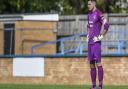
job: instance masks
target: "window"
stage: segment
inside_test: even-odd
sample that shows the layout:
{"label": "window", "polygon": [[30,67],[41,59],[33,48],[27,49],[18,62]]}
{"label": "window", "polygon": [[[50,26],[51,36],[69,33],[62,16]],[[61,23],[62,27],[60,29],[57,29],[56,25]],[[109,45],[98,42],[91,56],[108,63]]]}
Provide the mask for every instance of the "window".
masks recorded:
{"label": "window", "polygon": [[14,31],[15,27],[15,24],[11,23],[11,24],[6,23],[8,24],[4,24],[4,55],[8,55],[16,53],[13,51],[15,51],[14,46],[15,48],[15,29]]}

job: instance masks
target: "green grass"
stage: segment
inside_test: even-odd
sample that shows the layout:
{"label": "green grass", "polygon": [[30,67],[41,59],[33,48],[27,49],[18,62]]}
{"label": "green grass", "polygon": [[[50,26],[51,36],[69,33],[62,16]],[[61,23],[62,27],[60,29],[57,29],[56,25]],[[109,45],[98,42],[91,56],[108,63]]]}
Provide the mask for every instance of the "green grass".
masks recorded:
{"label": "green grass", "polygon": [[[9,84],[0,84],[0,89],[89,89],[89,86],[83,85],[23,85]],[[104,89],[128,89],[128,86],[104,86]]]}

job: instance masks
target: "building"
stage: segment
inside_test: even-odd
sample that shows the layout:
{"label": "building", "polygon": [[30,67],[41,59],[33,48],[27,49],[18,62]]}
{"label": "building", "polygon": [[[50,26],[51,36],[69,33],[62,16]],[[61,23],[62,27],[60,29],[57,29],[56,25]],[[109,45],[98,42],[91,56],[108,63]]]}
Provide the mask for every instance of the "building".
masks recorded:
{"label": "building", "polygon": [[[59,19],[57,14],[50,14],[46,15],[40,14],[26,15],[22,14],[20,15],[0,15],[0,36],[1,34],[0,41],[0,54],[10,55],[11,54],[21,55],[24,54],[30,54],[32,46],[49,41],[57,40],[56,39],[56,35],[55,31],[57,26],[57,22]],[[44,48],[39,47],[33,51],[36,53],[49,53],[49,54],[57,52],[53,49],[56,49],[56,45],[47,45],[49,46],[44,46]]]}

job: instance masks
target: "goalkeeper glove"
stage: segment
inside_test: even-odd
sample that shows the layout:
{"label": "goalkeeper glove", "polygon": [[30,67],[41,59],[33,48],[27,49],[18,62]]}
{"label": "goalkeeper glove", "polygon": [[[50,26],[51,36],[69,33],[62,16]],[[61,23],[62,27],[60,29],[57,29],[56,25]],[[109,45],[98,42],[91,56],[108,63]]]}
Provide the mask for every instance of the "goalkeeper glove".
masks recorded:
{"label": "goalkeeper glove", "polygon": [[96,35],[93,39],[94,42],[97,42],[102,40],[103,39],[103,35],[99,35],[97,38]]}

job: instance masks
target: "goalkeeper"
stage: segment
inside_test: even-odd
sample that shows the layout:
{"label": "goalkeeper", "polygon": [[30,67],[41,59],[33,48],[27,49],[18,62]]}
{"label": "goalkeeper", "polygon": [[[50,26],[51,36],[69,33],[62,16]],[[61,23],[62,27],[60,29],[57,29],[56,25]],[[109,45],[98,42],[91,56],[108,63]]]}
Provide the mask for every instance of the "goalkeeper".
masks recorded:
{"label": "goalkeeper", "polygon": [[[96,0],[88,0],[88,7],[89,11],[88,16],[87,34],[88,50],[88,58],[90,65],[90,74],[92,82],[92,87],[89,89],[96,89],[96,74],[98,74],[98,76],[99,84],[98,89],[102,89],[103,81],[103,75],[104,73],[103,68],[101,62],[101,40],[103,39],[107,32],[109,27],[109,25],[107,21],[104,17],[102,13],[99,9],[96,8]],[[101,32],[101,28],[103,24],[104,28],[104,29],[102,33]],[[96,68],[97,66],[97,70]]]}

